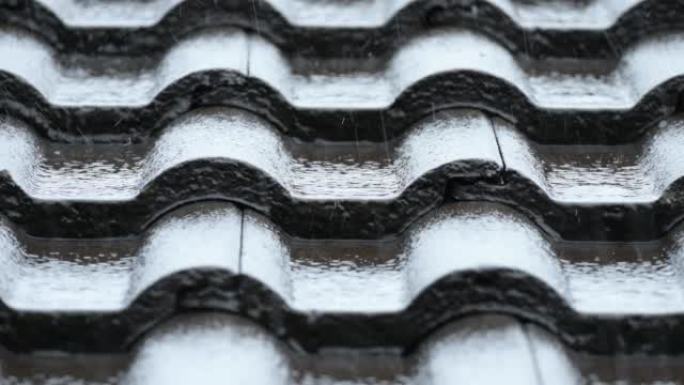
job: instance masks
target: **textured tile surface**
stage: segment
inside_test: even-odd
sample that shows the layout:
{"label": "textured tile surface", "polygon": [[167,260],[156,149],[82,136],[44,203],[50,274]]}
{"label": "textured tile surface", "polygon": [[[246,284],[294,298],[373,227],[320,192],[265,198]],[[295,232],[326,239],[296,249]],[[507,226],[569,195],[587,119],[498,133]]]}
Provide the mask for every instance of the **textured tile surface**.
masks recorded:
{"label": "textured tile surface", "polygon": [[612,58],[646,36],[681,29],[682,4],[677,1],[647,0],[532,1],[514,0],[362,0],[358,1],[272,0],[245,1],[235,0],[158,0],[142,2],[131,0],[117,2],[64,0],[14,0],[2,2],[3,20],[8,24],[33,30],[61,50],[87,52],[128,52],[135,53],[157,51],[173,43],[178,37],[203,29],[226,25],[249,28],[273,40],[286,51],[312,56],[362,57],[388,52],[417,34],[444,26],[461,25],[488,35],[515,51],[535,56],[584,57]]}
{"label": "textured tile surface", "polygon": [[399,384],[676,384],[682,382],[684,345],[684,195],[682,85],[684,70],[684,2],[651,0],[524,1],[520,0],[117,0],[0,0],[0,384],[298,384],[302,385]]}
{"label": "textured tile surface", "polygon": [[480,316],[449,324],[429,336],[406,356],[392,351],[351,351],[347,349],[334,349],[314,355],[298,353],[284,346],[267,333],[250,323],[230,316],[201,314],[177,318],[154,330],[128,354],[68,357],[41,355],[30,357],[9,353],[2,354],[4,384],[164,384],[180,382],[199,382],[205,384],[245,383],[258,384],[324,384],[329,385],[356,384],[449,384],[457,382],[485,384],[561,384],[602,383],[679,384],[682,376],[681,357],[656,357],[637,356],[607,357],[576,353],[564,348],[553,336],[534,326],[520,323],[510,318],[499,316]]}
{"label": "textured tile surface", "polygon": [[684,65],[682,33],[673,31],[643,39],[611,60],[532,59],[516,53],[486,35],[471,30],[441,28],[413,37],[382,58],[331,59],[327,58],[303,58],[286,53],[264,37],[233,28],[225,27],[199,31],[176,41],[161,53],[133,59],[125,55],[103,55],[61,54],[49,44],[23,30],[6,29],[0,37],[0,54],[8,58],[0,63],[0,76],[5,84],[0,93],[0,104],[8,114],[31,124],[40,134],[67,141],[84,141],[83,134],[94,140],[142,141],[198,107],[240,107],[258,111],[284,131],[302,139],[357,140],[381,141],[408,132],[414,122],[424,116],[455,105],[483,108],[517,122],[517,128],[538,141],[560,143],[610,143],[631,141],[649,129],[653,122],[671,116],[677,109]]}

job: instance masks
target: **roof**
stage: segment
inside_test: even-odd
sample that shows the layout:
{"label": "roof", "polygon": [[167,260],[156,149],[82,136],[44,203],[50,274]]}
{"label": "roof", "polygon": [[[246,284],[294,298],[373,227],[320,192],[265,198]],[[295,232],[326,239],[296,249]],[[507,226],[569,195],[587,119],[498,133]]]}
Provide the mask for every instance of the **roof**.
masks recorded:
{"label": "roof", "polygon": [[203,383],[305,384],[590,383],[667,383],[680,381],[684,334],[682,160],[681,75],[684,71],[681,5],[661,1],[381,0],[342,1],[122,0],[15,0],[0,2],[0,194],[0,356],[3,384],[109,383],[134,384]]}

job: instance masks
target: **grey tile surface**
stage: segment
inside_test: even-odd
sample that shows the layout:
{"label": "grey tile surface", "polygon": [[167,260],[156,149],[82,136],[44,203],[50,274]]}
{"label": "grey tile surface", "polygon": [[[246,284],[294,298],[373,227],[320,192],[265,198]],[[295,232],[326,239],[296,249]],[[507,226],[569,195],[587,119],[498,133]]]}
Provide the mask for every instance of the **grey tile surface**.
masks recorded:
{"label": "grey tile surface", "polygon": [[0,0],[0,384],[299,384],[303,385],[476,384],[677,384],[684,381],[684,232],[684,182],[681,94],[684,65],[684,2],[651,0],[524,1],[520,0],[148,0]]}

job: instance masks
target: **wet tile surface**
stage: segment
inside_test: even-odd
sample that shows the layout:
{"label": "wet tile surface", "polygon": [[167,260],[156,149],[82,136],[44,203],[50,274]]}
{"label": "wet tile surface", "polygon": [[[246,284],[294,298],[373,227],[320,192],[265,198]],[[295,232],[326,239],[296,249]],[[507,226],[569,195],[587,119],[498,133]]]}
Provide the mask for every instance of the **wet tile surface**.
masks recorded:
{"label": "wet tile surface", "polygon": [[652,357],[638,356],[602,357],[568,351],[546,332],[534,326],[522,324],[510,318],[498,316],[484,316],[466,319],[446,326],[427,338],[416,350],[404,356],[392,351],[353,351],[338,349],[311,355],[297,353],[282,345],[266,332],[248,322],[228,316],[205,314],[177,318],[158,328],[139,343],[131,354],[68,357],[46,354],[30,357],[4,352],[2,356],[4,384],[163,384],[179,381],[200,381],[207,384],[250,383],[259,384],[448,384],[457,379],[487,384],[501,383],[538,384],[554,383],[567,384],[679,384],[682,376],[681,357]]}
{"label": "wet tile surface", "polygon": [[0,2],[0,204],[0,384],[281,384],[285,385],[496,384],[679,384],[684,377],[684,254],[681,86],[684,65],[683,4],[652,0],[525,1],[515,0],[432,1],[428,0],[220,0],[23,0]]}

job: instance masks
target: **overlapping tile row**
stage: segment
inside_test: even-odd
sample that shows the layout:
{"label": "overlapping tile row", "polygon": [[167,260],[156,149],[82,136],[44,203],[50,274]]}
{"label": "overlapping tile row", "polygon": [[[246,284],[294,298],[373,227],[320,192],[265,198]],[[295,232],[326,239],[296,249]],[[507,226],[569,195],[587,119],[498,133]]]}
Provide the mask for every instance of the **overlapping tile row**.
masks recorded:
{"label": "overlapping tile row", "polygon": [[[627,144],[574,146],[570,145],[543,145],[530,140],[520,133],[514,126],[499,119],[492,120],[501,153],[504,170],[502,176],[503,186],[489,191],[482,189],[481,199],[507,202],[537,218],[539,223],[567,239],[605,240],[647,240],[661,237],[682,219],[682,180],[681,157],[683,120],[677,115],[672,118],[662,120],[640,139]],[[452,190],[455,198],[460,196],[458,183],[454,182]]]}
{"label": "overlapping tile row", "polygon": [[536,56],[613,58],[643,38],[663,32],[681,30],[684,10],[679,2],[657,0],[557,1],[532,2],[513,0],[366,0],[348,3],[342,0],[320,2],[308,0],[257,0],[253,1],[225,0],[159,0],[142,2],[128,0],[111,3],[103,0],[84,2],[73,0],[7,0],[0,3],[2,23],[38,33],[59,51],[144,54],[169,47],[177,40],[199,30],[228,25],[257,31],[286,51],[294,54],[321,57],[363,57],[369,54],[380,55],[393,51],[399,45],[421,33],[440,27],[458,25],[489,35],[513,52]]}
{"label": "overlapping tile row", "polygon": [[308,238],[379,238],[401,232],[418,218],[448,202],[464,200],[494,201],[513,205],[549,231],[570,240],[652,240],[663,236],[679,223],[684,211],[680,146],[684,145],[681,116],[677,115],[652,128],[646,136],[630,144],[606,146],[578,146],[544,145],[531,141],[514,126],[481,111],[465,109],[442,110],[414,124],[404,136],[382,143],[356,142],[304,142],[293,139],[253,113],[231,108],[204,108],[184,115],[162,130],[153,140],[137,144],[59,144],[39,137],[30,127],[8,118],[0,126],[0,189],[8,199],[0,200],[0,213],[31,235],[45,237],[90,237],[139,235],[154,219],[183,203],[214,200],[235,201],[265,215],[291,235]]}
{"label": "overlapping tile row", "polygon": [[488,37],[469,31],[449,29],[436,31],[417,37],[394,51],[389,58],[380,60],[360,59],[348,62],[295,59],[284,54],[266,40],[238,30],[222,29],[197,34],[180,41],[160,56],[149,55],[144,58],[88,56],[56,56],[52,49],[31,36],[6,30],[0,36],[0,54],[8,59],[0,63],[3,85],[0,91],[0,107],[9,115],[22,120],[50,138],[71,141],[140,141],[161,130],[184,113],[200,107],[229,106],[244,108],[261,114],[286,133],[306,140],[321,139],[340,141],[370,140],[382,141],[404,134],[414,122],[439,110],[455,106],[472,106],[492,111],[509,120],[535,140],[565,144],[629,142],[678,109],[684,64],[684,35],[676,33],[658,36],[642,42],[621,56],[617,63],[582,61],[570,63],[522,60]]}
{"label": "overlapping tile row", "polygon": [[255,115],[236,109],[204,109],[185,116],[166,129],[152,143],[126,146],[114,144],[56,144],[37,137],[29,127],[7,120],[0,129],[1,144],[0,159],[4,172],[0,187],[6,199],[0,203],[0,209],[13,222],[33,235],[66,237],[139,235],[154,218],[183,203],[205,200],[226,200],[242,203],[267,215],[291,234],[307,237],[358,238],[375,238],[396,233],[425,212],[441,204],[446,196],[448,180],[463,179],[480,183],[498,183],[501,163],[493,130],[486,116],[476,111],[441,112],[415,127],[414,131],[402,140],[382,144],[358,143],[337,144],[303,143],[292,140]]}
{"label": "overlapping tile row", "polygon": [[53,384],[72,383],[132,385],[137,384],[200,383],[210,385],[232,383],[243,383],[271,385],[300,384],[438,385],[477,380],[481,384],[505,383],[527,385],[593,383],[627,383],[631,381],[651,385],[667,383],[678,384],[682,377],[680,357],[657,357],[637,356],[605,357],[576,353],[563,347],[554,336],[532,325],[519,323],[512,319],[499,316],[479,316],[452,323],[429,335],[405,356],[393,351],[350,351],[342,349],[311,355],[292,350],[277,341],[269,333],[242,319],[212,314],[199,314],[172,319],[139,341],[133,352],[123,355],[57,356],[27,356],[4,353],[0,355],[4,370],[0,377],[6,384]]}
{"label": "overlapping tile row", "polygon": [[680,353],[684,336],[684,293],[681,270],[684,251],[681,229],[674,229],[666,238],[655,242],[565,242],[545,233],[515,209],[502,205],[463,202],[449,205],[425,217],[400,236],[381,240],[305,240],[288,236],[260,214],[239,210],[230,204],[217,202],[189,205],[170,213],[139,237],[80,240],[29,237],[5,223],[2,228],[1,318],[0,343],[16,351],[53,350],[80,352],[124,352],[146,332],[173,315],[204,310],[238,314],[264,326],[273,336],[310,353],[328,347],[409,349],[422,341],[424,336],[445,323],[479,312],[506,313],[542,326],[575,350],[607,354],[624,353]]}

